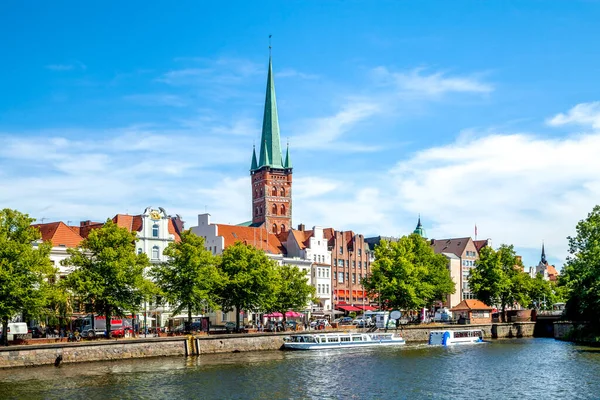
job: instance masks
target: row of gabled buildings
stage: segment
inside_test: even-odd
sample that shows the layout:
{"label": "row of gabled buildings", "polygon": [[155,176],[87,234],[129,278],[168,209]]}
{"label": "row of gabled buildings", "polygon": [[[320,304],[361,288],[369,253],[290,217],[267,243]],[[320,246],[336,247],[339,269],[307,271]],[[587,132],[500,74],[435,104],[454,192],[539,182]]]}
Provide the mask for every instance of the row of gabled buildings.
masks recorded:
{"label": "row of gabled buildings", "polygon": [[[288,145],[284,156],[282,152],[271,57],[269,59],[266,94],[261,139],[258,155],[253,147],[250,168],[250,189],[252,194],[250,208],[251,219],[247,222],[236,225],[214,223],[208,213],[198,215],[198,224],[190,228],[198,235],[204,237],[206,248],[216,255],[222,253],[225,248],[239,241],[264,250],[266,254],[280,264],[294,265],[304,272],[308,280],[315,288],[318,301],[307,306],[307,312],[314,316],[332,316],[337,312],[347,312],[373,309],[377,304],[367,297],[361,281],[370,274],[375,246],[383,239],[396,240],[379,236],[366,238],[362,234],[316,225],[307,230],[302,223],[295,228],[292,224],[293,169]],[[165,262],[163,251],[170,242],[179,240],[179,234],[185,228],[179,215],[169,216],[163,208],[148,207],[139,215],[118,214],[112,219],[115,223],[137,233],[136,252],[147,254],[152,262]],[[430,243],[435,252],[447,256],[449,269],[457,291],[446,299],[446,306],[453,307],[464,299],[473,299],[468,283],[469,272],[479,257],[480,250],[485,246],[491,246],[491,240],[474,240],[470,237],[447,239],[431,239]],[[53,242],[52,259],[62,275],[69,273],[59,262],[67,256],[66,248],[77,246],[92,229],[102,226],[99,222],[83,221],[77,226],[57,222],[36,225],[42,233],[42,240],[49,240]],[[212,323],[220,324],[235,317],[222,313],[214,313]],[[542,260],[547,267],[538,266],[548,277],[557,271],[547,266],[544,253]],[[427,237],[420,218],[414,233]],[[168,310],[161,310],[164,314],[158,324],[164,326],[169,315]]]}

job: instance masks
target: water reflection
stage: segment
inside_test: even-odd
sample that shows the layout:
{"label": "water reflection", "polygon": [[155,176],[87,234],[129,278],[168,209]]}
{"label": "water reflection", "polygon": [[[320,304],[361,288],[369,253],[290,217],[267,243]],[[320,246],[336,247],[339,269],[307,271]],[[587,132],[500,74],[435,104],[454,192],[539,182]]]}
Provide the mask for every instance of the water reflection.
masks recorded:
{"label": "water reflection", "polygon": [[192,398],[215,399],[312,399],[345,398],[353,399],[452,398],[494,399],[499,398],[599,398],[600,349],[584,348],[550,339],[521,339],[492,342],[488,344],[447,348],[422,346],[409,346],[397,348],[329,350],[314,352],[284,352],[278,351],[209,355],[186,359],[182,357],[64,365],[60,368],[44,367],[25,369],[0,370],[0,397],[4,398],[145,399],[185,399]]}

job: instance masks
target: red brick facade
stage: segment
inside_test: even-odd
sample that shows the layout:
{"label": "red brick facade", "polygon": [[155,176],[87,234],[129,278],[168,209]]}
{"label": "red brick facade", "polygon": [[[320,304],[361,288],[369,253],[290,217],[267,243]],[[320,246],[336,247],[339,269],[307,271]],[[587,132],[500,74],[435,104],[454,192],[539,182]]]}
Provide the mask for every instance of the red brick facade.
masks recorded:
{"label": "red brick facade", "polygon": [[331,248],[333,301],[334,305],[343,304],[352,304],[356,305],[369,304],[370,300],[365,297],[363,288],[361,284],[361,280],[370,274],[371,267],[370,264],[369,245],[365,242],[363,235],[354,234],[352,231],[340,232],[330,228],[324,230],[325,235]]}
{"label": "red brick facade", "polygon": [[253,225],[260,225],[264,223],[268,232],[276,234],[283,232],[288,231],[292,225],[292,169],[273,169],[268,167],[264,167],[251,173],[252,191],[252,221]]}

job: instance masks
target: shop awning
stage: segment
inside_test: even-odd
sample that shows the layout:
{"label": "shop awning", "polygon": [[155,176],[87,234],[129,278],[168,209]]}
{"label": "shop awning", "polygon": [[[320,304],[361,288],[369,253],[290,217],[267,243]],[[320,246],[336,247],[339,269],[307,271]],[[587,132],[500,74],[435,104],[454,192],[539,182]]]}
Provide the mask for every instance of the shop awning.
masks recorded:
{"label": "shop awning", "polygon": [[376,309],[375,307],[367,305],[363,306],[362,305],[358,305],[357,307],[363,310],[368,311],[375,311]]}
{"label": "shop awning", "polygon": [[338,305],[337,308],[342,310],[351,312],[352,311],[361,311],[361,309],[350,305]]}

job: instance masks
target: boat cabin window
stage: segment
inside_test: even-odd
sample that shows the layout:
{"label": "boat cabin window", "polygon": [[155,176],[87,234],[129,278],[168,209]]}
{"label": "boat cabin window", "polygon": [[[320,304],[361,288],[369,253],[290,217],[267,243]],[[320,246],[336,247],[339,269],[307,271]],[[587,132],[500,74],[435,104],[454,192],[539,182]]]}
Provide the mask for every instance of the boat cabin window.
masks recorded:
{"label": "boat cabin window", "polygon": [[362,337],[360,336],[352,336],[352,341],[354,342],[358,342],[362,341]]}
{"label": "boat cabin window", "polygon": [[340,337],[340,341],[343,342],[350,342],[350,337]]}
{"label": "boat cabin window", "polygon": [[339,338],[337,336],[335,337],[328,337],[327,340],[329,342],[339,342]]}
{"label": "boat cabin window", "polygon": [[459,338],[478,337],[482,337],[482,335],[481,331],[454,331],[454,338]]}

